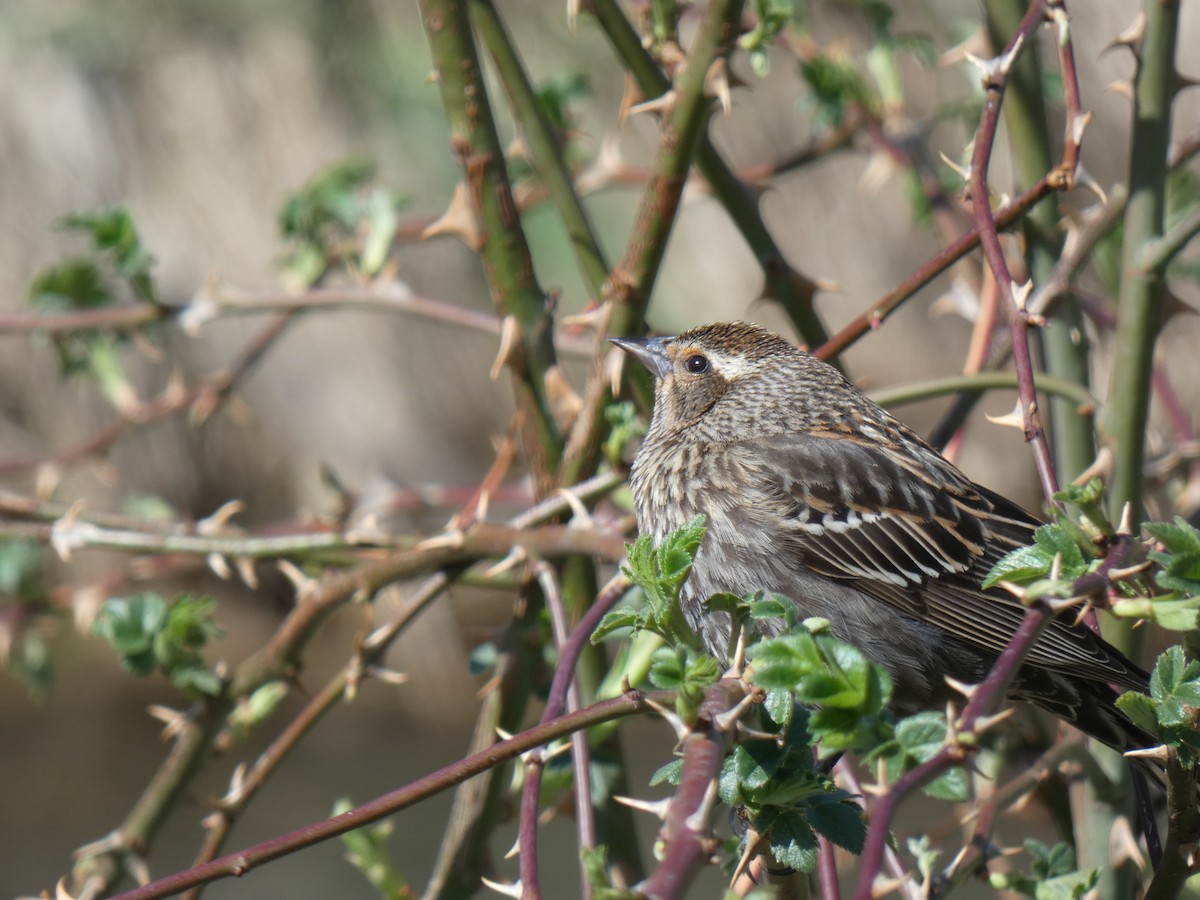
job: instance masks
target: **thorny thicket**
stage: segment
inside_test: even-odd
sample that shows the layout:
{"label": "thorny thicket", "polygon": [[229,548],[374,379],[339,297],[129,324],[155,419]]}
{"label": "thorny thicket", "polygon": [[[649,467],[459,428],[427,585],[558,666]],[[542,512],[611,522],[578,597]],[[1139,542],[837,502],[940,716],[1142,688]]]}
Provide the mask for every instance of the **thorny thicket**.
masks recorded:
{"label": "thorny thicket", "polygon": [[[239,760],[241,738],[256,730],[273,735],[269,750],[232,768],[228,794],[213,803],[195,867],[124,895],[158,897],[248,869],[340,833],[355,864],[385,896],[410,896],[409,877],[389,860],[385,826],[362,827],[471,777],[487,782],[460,795],[428,896],[463,896],[485,882],[513,896],[538,897],[538,813],[573,789],[584,895],[680,897],[705,862],[723,864],[739,897],[768,880],[816,879],[825,898],[854,882],[856,895],[940,896],[989,866],[992,885],[1040,897],[1076,896],[1099,884],[1106,897],[1146,880],[1150,897],[1174,897],[1198,867],[1195,791],[1200,664],[1191,658],[1200,606],[1200,533],[1193,524],[1200,473],[1192,419],[1154,358],[1156,334],[1178,307],[1165,285],[1194,277],[1181,253],[1200,227],[1194,135],[1170,144],[1179,2],[1150,2],[1114,43],[1133,57],[1130,178],[1100,191],[1079,164],[1089,118],[1075,66],[1071,19],[1062,0],[986,0],[984,35],[958,56],[983,74],[981,91],[936,116],[969,124],[961,165],[933,166],[923,138],[897,138],[907,102],[903,69],[948,49],[895,28],[894,8],[881,0],[851,4],[873,36],[863,53],[824,49],[812,39],[808,6],[770,0],[648,4],[632,17],[610,0],[568,5],[569,27],[601,30],[629,83],[623,112],[656,116],[660,146],[647,170],[587,150],[573,130],[573,108],[587,101],[586,81],[574,74],[536,88],[491,0],[423,0],[422,13],[462,182],[445,216],[421,230],[362,164],[339,165],[315,177],[280,212],[288,292],[261,295],[207,284],[187,303],[169,304],[156,287],[153,261],[128,214],[115,210],[66,218],[88,249],[35,279],[29,312],[0,317],[0,330],[50,338],[65,377],[87,377],[113,407],[112,424],[79,445],[38,459],[0,461],[5,477],[42,474],[37,493],[0,492],[0,566],[7,668],[36,694],[48,691],[54,652],[44,624],[68,612],[50,598],[46,560],[101,549],[158,558],[165,573],[192,559],[253,587],[263,566],[275,564],[293,580],[297,602],[259,651],[237,662],[214,662],[220,610],[211,599],[141,588],[128,568],[85,623],[132,674],[166,676],[186,708],[161,711],[173,747],[112,836],[82,849],[59,890],[74,897],[109,894],[126,872],[147,883],[159,826],[206,764]],[[622,481],[646,411],[646,387],[599,338],[645,331],[653,288],[684,187],[713,192],[763,267],[764,293],[790,316],[800,340],[832,360],[955,263],[964,266],[974,336],[959,376],[892,392],[886,403],[953,394],[955,400],[934,439],[955,453],[966,414],[983,391],[1016,387],[1020,400],[1008,423],[1023,429],[1033,451],[1051,516],[1033,546],[1012,554],[990,575],[1027,603],[1026,623],[983,685],[965,690],[961,707],[896,721],[887,711],[888,677],[816,620],[790,621],[786,635],[733,648],[734,669],[723,673],[682,624],[676,599],[705,526],[698,520],[654,548],[643,537],[629,545],[626,568],[599,589],[597,572],[620,563],[631,522]],[[180,415],[201,428],[304,309],[363,304],[493,332],[517,402],[513,428],[478,490],[439,535],[396,534],[339,519],[279,535],[233,528],[234,505],[201,522],[181,522],[166,508],[100,512],[58,495],[53,474],[103,453],[137,429]],[[393,677],[380,663],[393,639],[458,579],[512,583],[521,600],[506,636],[485,654],[494,679],[481,707],[476,752],[414,784],[251,849],[220,856],[241,811],[321,716],[372,679]],[[1123,863],[1107,867],[1109,838],[1152,826],[1152,816],[1129,809],[1123,769],[1070,735],[1050,741],[1033,763],[999,707],[1007,682],[1049,615],[1093,615],[1100,608],[1124,650],[1140,654],[1143,621],[1184,636],[1154,663],[1151,696],[1125,695],[1120,706],[1162,744],[1145,752],[1165,767],[1168,805],[1157,873],[1129,839]],[[868,150],[911,183],[914,214],[946,247],[831,338],[812,304],[821,283],[787,263],[759,213],[755,193],[774,177],[834,153]],[[794,74],[818,137],[784,161],[735,172],[707,136],[708,116],[754,88],[769,67]],[[213,319],[253,309],[274,315],[229,367],[145,399],[127,375],[125,361],[176,328],[192,334]],[[271,718],[329,611],[401,579],[424,578],[390,620],[370,622],[338,673],[287,723]],[[458,236],[480,254],[497,309],[492,317],[412,293],[394,270],[392,248],[415,233]],[[621,800],[663,819],[650,862],[617,798],[622,716],[654,711],[675,726],[679,743],[653,781],[673,786],[662,802]],[[591,302],[584,314],[563,322],[537,281],[521,213],[549,203],[562,220]],[[630,181],[644,186],[621,259],[608,260],[581,199],[588,193]],[[1030,838],[1017,858],[991,840],[998,819],[1037,792],[1065,824],[1055,846]],[[529,508],[503,525],[487,519],[487,502],[521,459],[528,472]],[[487,849],[510,795],[518,792],[519,864],[489,866]],[[895,820],[895,806],[916,790],[961,804],[928,829]],[[777,596],[716,596],[709,602],[742,621],[795,613]],[[998,197],[988,173],[1002,115],[1021,194]],[[1173,429],[1174,450],[1148,460],[1145,437],[1152,394]],[[1096,368],[1086,336],[1114,351],[1110,389],[1089,382]],[[572,385],[558,357],[581,350],[594,359],[585,384]],[[492,115],[507,103],[522,139],[506,153]],[[736,836],[717,838],[718,805],[736,809]],[[1183,516],[1144,524],[1145,512],[1174,502]],[[545,657],[554,677],[531,686],[527,672]],[[531,691],[545,705],[538,725],[527,726]],[[1055,204],[1073,190],[1064,233]],[[482,79],[482,50],[490,57],[497,83]],[[519,758],[517,788],[500,774]],[[972,779],[972,764],[999,779]]]}

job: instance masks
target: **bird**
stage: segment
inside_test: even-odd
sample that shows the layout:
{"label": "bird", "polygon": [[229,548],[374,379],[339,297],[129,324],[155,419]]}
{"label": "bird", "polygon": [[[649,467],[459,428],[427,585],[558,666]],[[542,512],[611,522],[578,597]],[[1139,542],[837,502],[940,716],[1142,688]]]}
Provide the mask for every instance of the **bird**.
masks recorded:
{"label": "bird", "polygon": [[[832,636],[855,646],[887,671],[893,683],[892,710],[902,716],[962,700],[956,686],[982,682],[1026,614],[1020,600],[1001,588],[982,588],[987,573],[1007,552],[1029,545],[1042,522],[1019,505],[971,480],[916,433],[859,391],[841,372],[761,326],[743,321],[702,325],[673,337],[610,339],[646,366],[654,376],[655,394],[649,427],[632,463],[631,482],[639,531],[657,542],[701,514],[707,529],[679,598],[684,617],[713,656],[728,661],[732,625],[728,613],[707,609],[706,598],[723,591],[743,596],[760,590],[782,595],[795,603],[801,616],[827,619]],[[1009,688],[1009,698],[1030,702],[1121,752],[1157,743],[1113,704],[1121,689],[1149,693],[1148,674],[1082,623],[1056,617],[1032,647]],[[763,637],[777,633],[782,620],[758,620]]]}

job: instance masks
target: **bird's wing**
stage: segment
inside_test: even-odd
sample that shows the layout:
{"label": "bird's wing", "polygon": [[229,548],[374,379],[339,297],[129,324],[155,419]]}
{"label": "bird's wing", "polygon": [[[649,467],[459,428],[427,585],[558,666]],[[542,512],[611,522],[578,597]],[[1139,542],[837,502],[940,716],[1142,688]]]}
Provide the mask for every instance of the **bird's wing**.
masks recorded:
{"label": "bird's wing", "polygon": [[[858,589],[992,654],[1002,651],[1026,614],[1020,602],[1001,590],[982,590],[981,583],[992,566],[1011,549],[1031,543],[1038,521],[1014,504],[973,484],[931,448],[914,442],[912,451],[841,433],[825,435],[806,433],[754,438],[749,455],[762,465],[762,501],[792,524],[792,542],[806,568],[830,578],[854,583]],[[1028,663],[1144,690],[1145,674],[1083,626],[1056,619],[1029,654]]]}

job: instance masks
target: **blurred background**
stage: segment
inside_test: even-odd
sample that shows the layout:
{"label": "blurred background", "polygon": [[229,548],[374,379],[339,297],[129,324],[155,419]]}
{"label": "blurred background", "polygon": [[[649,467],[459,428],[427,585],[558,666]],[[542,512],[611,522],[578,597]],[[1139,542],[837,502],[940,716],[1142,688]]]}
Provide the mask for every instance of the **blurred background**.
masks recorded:
{"label": "blurred background", "polygon": [[[379,0],[54,1],[8,0],[0,15],[0,311],[26,310],[30,282],[46,267],[79,250],[82,240],[55,227],[66,214],[124,205],[153,256],[161,301],[184,305],[208,283],[248,290],[276,289],[287,250],[276,223],[282,204],[324,168],[351,158],[374,162],[377,182],[405,197],[400,220],[418,230],[445,210],[458,178],[416,3]],[[389,311],[337,310],[305,313],[240,384],[231,403],[198,428],[181,417],[133,432],[100,459],[52,471],[58,498],[116,510],[132,497],[155,498],[186,518],[203,518],[234,498],[246,504],[239,521],[259,525],[330,513],[339,503],[326,472],[362,500],[440,486],[471,488],[486,471],[511,410],[508,384],[487,378],[498,345],[495,336]],[[73,849],[104,836],[120,821],[166,749],[146,706],[180,702],[168,684],[126,677],[109,648],[64,624],[49,640],[57,677],[49,694],[35,702],[17,681],[0,674],[0,896],[34,895],[66,872]],[[481,681],[469,673],[468,656],[512,611],[508,597],[461,590],[435,605],[395,648],[392,665],[412,676],[403,686],[373,685],[334,712],[273,781],[233,833],[231,850],[325,816],[337,796],[366,800],[462,756]],[[851,320],[942,246],[938,233],[914,215],[908,183],[874,146],[859,142],[774,180],[761,199],[765,218],[793,267],[836,288],[821,293],[818,308],[831,330]],[[624,88],[603,35],[586,15],[569,31],[563,4],[512,2],[501,9],[537,83],[579,74],[588,88],[571,106],[584,162],[607,158],[642,167],[654,151],[655,122],[643,114],[616,126]],[[650,326],[669,333],[706,321],[747,317],[790,333],[785,316],[763,300],[760,268],[719,205],[700,188],[687,193],[650,311]],[[87,380],[62,380],[53,348],[27,335],[0,334],[0,462],[53,457],[113,421],[113,409]],[[963,43],[984,53],[977,6],[948,0],[896,2],[896,31],[926,35],[932,60],[904,59],[904,105],[890,121],[958,161],[974,127],[934,113],[955,102],[978,103],[978,72],[953,51]],[[970,332],[956,273],[939,281],[846,355],[847,370],[866,388],[958,372]],[[713,138],[735,168],[770,163],[808,146],[822,131],[789,52],[779,50],[762,80],[737,56],[732,115],[713,119]],[[1122,180],[1128,149],[1129,98],[1105,87],[1131,75],[1129,56],[1106,48],[1131,21],[1133,5],[1116,0],[1073,5],[1073,31],[1085,107],[1095,115],[1084,143],[1084,167],[1105,189]],[[135,351],[130,366],[135,387],[146,398],[161,392],[172,372],[210,373],[238,356],[262,316],[220,318],[191,336],[171,327],[162,336],[166,357]],[[1037,508],[1039,495],[1019,432],[983,420],[1012,410],[1013,396],[995,393],[980,403],[958,462],[973,478]],[[397,276],[422,295],[487,313],[493,306],[476,257],[453,235],[400,244]],[[212,896],[376,896],[341,860],[342,846],[332,842],[212,889]],[[194,575],[185,587],[221,598],[219,655],[235,663],[261,642],[290,605],[292,587],[280,578],[253,593],[210,575]],[[542,204],[524,216],[543,288],[558,292],[563,313],[583,311],[589,302],[553,210]],[[443,826],[447,803],[432,803],[396,818],[396,853],[416,884],[422,884]],[[871,40],[861,3],[812,3],[805,14],[813,39],[833,52],[860,54]],[[639,186],[613,184],[586,200],[612,259],[622,252],[639,194]],[[201,837],[199,795],[173,815],[150,860],[156,876],[188,865]],[[1175,383],[1195,409],[1197,325],[1191,316],[1174,318],[1163,345]],[[346,610],[315,646],[302,682],[315,687],[344,659],[361,619]],[[55,567],[55,596],[66,601],[105,578],[115,560],[91,551]],[[418,502],[391,512],[393,528],[437,530],[454,509]],[[628,733],[647,749],[633,783],[661,764],[669,742],[660,726],[640,722]],[[1185,3],[1181,48],[1200,42],[1200,7]],[[919,431],[932,427],[945,403],[900,411]],[[546,858],[573,850],[567,824],[547,830]],[[992,170],[995,190],[1016,193],[1002,145]],[[1198,101],[1191,91],[1176,104],[1178,129],[1195,127]],[[31,494],[39,471],[6,471],[4,486]],[[223,794],[229,773],[219,765],[200,782],[199,794]],[[573,866],[567,866],[561,896],[575,893]]]}

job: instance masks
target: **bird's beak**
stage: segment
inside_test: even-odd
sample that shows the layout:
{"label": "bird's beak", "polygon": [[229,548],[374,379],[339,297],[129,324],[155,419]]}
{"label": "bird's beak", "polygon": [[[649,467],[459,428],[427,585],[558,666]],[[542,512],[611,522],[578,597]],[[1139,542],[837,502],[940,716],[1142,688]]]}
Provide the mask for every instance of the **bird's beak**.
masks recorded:
{"label": "bird's beak", "polygon": [[663,378],[670,372],[671,362],[667,354],[667,346],[671,339],[658,337],[657,338],[608,338],[612,343],[629,353],[645,366],[657,378]]}

